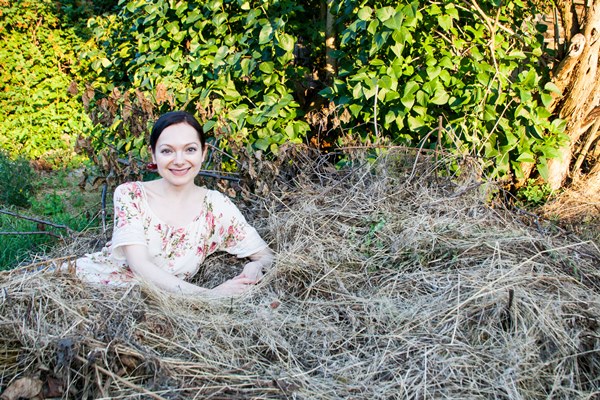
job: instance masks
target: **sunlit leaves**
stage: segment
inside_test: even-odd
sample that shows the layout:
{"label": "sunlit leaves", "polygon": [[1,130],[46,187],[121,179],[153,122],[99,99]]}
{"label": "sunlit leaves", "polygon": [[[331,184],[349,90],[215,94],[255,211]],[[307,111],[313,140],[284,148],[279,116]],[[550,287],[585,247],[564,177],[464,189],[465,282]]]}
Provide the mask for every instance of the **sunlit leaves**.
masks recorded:
{"label": "sunlit leaves", "polygon": [[[111,39],[100,42],[104,50],[98,53],[95,65],[101,77],[126,90],[137,89],[149,94],[155,93],[158,84],[167,87],[171,102],[163,102],[157,112],[186,106],[193,111],[195,107],[211,111],[205,114],[203,122],[205,131],[224,136],[221,143],[246,141],[258,148],[265,149],[289,139],[282,131],[294,132],[291,139],[299,141],[308,130],[308,124],[297,124],[298,106],[291,94],[294,87],[287,74],[292,75],[296,36],[288,32],[286,22],[300,8],[292,1],[265,1],[211,0],[203,2],[158,0],[151,3],[142,1],[128,1],[122,9],[115,24],[98,26],[97,37]],[[103,63],[103,57],[114,63],[110,67]],[[124,52],[125,45],[133,48]],[[108,85],[102,90],[110,90]]]}

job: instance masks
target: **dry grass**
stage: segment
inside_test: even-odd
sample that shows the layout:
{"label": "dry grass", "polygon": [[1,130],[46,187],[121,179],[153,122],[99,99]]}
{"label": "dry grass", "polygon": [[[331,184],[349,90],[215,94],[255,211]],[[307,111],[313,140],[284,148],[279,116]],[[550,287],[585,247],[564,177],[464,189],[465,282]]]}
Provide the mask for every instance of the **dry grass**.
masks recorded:
{"label": "dry grass", "polygon": [[[66,398],[244,399],[249,398],[354,399],[441,399],[590,399],[600,395],[600,253],[596,245],[545,227],[531,228],[515,215],[485,205],[486,187],[465,179],[461,185],[433,175],[437,167],[422,158],[414,171],[411,157],[394,151],[374,163],[356,161],[356,167],[335,172],[319,162],[300,160],[294,165],[303,167],[262,200],[256,223],[277,252],[276,265],[254,292],[242,298],[221,301],[168,297],[141,286],[121,291],[86,286],[67,274],[16,271],[0,275],[0,376],[3,388],[22,376],[34,376]],[[213,257],[198,280],[210,286],[234,273],[229,256]]]}

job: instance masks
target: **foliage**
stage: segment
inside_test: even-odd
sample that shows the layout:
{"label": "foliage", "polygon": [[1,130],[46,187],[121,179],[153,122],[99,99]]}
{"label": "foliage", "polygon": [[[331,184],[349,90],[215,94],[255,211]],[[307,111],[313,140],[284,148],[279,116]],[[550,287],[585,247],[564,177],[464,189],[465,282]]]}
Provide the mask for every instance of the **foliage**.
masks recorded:
{"label": "foliage", "polygon": [[[99,208],[100,196],[96,193],[87,194],[77,188],[77,178],[73,171],[64,170],[41,174],[35,173],[26,160],[4,162],[9,159],[3,155],[0,159],[0,184],[8,191],[2,191],[2,195],[14,192],[13,196],[18,195],[22,202],[18,204],[0,201],[3,210],[22,215],[26,215],[55,224],[66,226],[73,231],[81,232],[98,225],[97,214]],[[59,228],[28,220],[11,215],[0,213],[0,232],[6,233],[0,236],[3,245],[0,251],[0,270],[9,269],[29,260],[32,254],[44,252],[62,242],[61,237],[68,238],[68,232],[63,228]],[[9,190],[12,188],[26,188],[26,190]],[[27,232],[46,232],[31,235]]]}
{"label": "foliage", "polygon": [[[4,270],[8,270],[16,266],[37,251],[42,251],[55,243],[55,239],[47,235],[30,235],[17,234],[13,235],[2,235],[2,247],[0,250],[0,271]],[[19,219],[6,215],[0,214],[0,232],[30,232],[38,230],[35,222]]]}
{"label": "foliage", "polygon": [[[548,158],[556,156],[555,149],[565,139],[563,135],[564,125],[561,120],[549,121],[550,114],[545,108],[551,100],[552,85],[543,83],[548,81],[547,70],[540,67],[540,58],[543,53],[541,28],[533,23],[532,5],[525,2],[509,2],[479,1],[479,9],[466,4],[445,0],[424,6],[418,2],[364,1],[355,6],[355,2],[341,1],[336,10],[338,17],[345,22],[345,28],[340,32],[339,75],[331,87],[320,92],[327,98],[347,108],[353,117],[347,125],[352,131],[363,136],[374,135],[377,127],[397,143],[411,145],[425,142],[426,147],[443,146],[460,154],[470,154],[482,158],[494,178],[522,177],[529,163],[536,163],[540,174],[546,178]],[[444,128],[442,136],[432,135],[441,116]],[[372,123],[370,130],[355,130],[357,122]]]}
{"label": "foliage", "polygon": [[[45,169],[67,164],[75,157],[73,150],[74,139],[89,129],[89,120],[77,94],[77,81],[84,80],[77,52],[83,41],[83,32],[78,20],[97,9],[74,0],[57,2],[46,0],[34,2],[25,1],[11,2],[1,0],[0,35],[3,45],[0,49],[0,57],[3,61],[0,67],[0,81],[4,90],[0,92],[0,146],[12,155],[21,155],[29,159],[43,160]],[[103,7],[108,8],[110,2],[105,1]]]}
{"label": "foliage", "polygon": [[548,184],[544,183],[540,183],[533,179],[528,179],[525,185],[519,189],[517,193],[517,197],[525,206],[530,207],[537,207],[542,205],[546,203],[552,193],[552,189]]}
{"label": "foliage", "polygon": [[27,160],[20,158],[13,160],[6,154],[0,150],[0,186],[2,189],[0,192],[0,204],[5,205],[21,207],[28,207],[29,203],[35,192],[34,186],[32,183],[34,176],[34,172]]}
{"label": "foliage", "polygon": [[293,65],[295,38],[287,32],[287,22],[300,8],[292,1],[244,1],[240,0],[186,1],[175,2],[162,0],[151,3],[139,1],[122,1],[118,15],[89,20],[101,50],[85,54],[98,77],[90,94],[91,113],[97,125],[92,134],[91,146],[96,150],[112,143],[119,154],[126,152],[143,158],[147,157],[144,136],[154,115],[173,109],[187,109],[198,114],[206,132],[213,132],[223,148],[238,148],[251,145],[254,149],[276,151],[281,143],[301,141],[309,127],[301,118],[299,107],[293,96],[294,83],[302,71]]}
{"label": "foliage", "polygon": [[[95,151],[113,143],[112,154],[146,158],[143,137],[155,115],[174,108],[196,111],[207,130],[214,133],[222,148],[242,148],[275,152],[283,142],[301,140],[324,129],[337,132],[338,145],[348,136],[370,142],[385,137],[399,144],[430,147],[442,146],[457,154],[478,156],[493,178],[523,180],[534,166],[542,177],[547,177],[547,160],[556,156],[556,148],[565,141],[563,120],[551,120],[546,108],[556,90],[540,60],[544,52],[541,27],[533,23],[534,5],[524,1],[501,4],[486,0],[476,6],[446,0],[424,6],[420,2],[363,1],[359,3],[347,1],[332,2],[339,42],[337,51],[338,75],[332,84],[320,91],[326,102],[315,102],[309,110],[310,87],[324,87],[324,82],[313,80],[324,61],[322,56],[323,20],[308,29],[305,21],[316,20],[318,7],[313,1],[304,8],[292,0],[278,1],[222,0],[173,2],[162,0],[151,3],[136,1],[121,1],[119,14],[90,20],[97,49],[85,55],[98,75],[89,94],[90,113],[96,123],[91,146]],[[305,59],[300,55],[302,49],[312,52]],[[442,130],[435,135],[441,117]]]}

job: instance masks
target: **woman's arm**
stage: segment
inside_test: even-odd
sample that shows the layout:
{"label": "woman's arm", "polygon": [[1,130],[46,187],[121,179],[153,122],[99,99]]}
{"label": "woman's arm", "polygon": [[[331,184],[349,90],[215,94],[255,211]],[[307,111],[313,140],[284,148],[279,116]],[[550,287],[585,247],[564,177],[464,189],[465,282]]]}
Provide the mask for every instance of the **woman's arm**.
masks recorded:
{"label": "woman's arm", "polygon": [[235,278],[246,278],[251,280],[251,283],[257,283],[261,279],[263,275],[263,271],[268,269],[271,265],[273,261],[274,257],[274,252],[268,247],[247,257],[252,261],[245,265],[243,270],[241,274]]}
{"label": "woman's arm", "polygon": [[239,276],[233,279],[227,281],[213,289],[209,289],[203,288],[185,281],[163,270],[155,265],[150,258],[147,248],[142,245],[127,245],[122,247],[128,264],[134,274],[143,280],[152,284],[163,290],[174,293],[187,294],[197,294],[209,296],[229,296],[243,293],[249,288],[249,284],[254,283],[251,279]]}

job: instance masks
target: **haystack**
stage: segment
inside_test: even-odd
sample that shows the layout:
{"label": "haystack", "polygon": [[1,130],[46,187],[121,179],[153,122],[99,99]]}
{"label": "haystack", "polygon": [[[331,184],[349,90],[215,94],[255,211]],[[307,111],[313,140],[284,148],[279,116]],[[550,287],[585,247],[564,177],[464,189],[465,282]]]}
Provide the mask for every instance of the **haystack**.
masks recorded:
{"label": "haystack", "polygon": [[[551,225],[524,220],[524,215],[491,206],[487,198],[492,187],[470,178],[452,179],[429,159],[391,150],[375,160],[359,159],[343,169],[333,169],[325,162],[300,160],[283,183],[274,184],[272,192],[256,202],[255,224],[277,253],[274,267],[250,294],[227,301],[167,296],[147,287],[112,289],[87,286],[67,273],[22,268],[0,274],[0,379],[4,397],[39,394],[39,398],[268,399],[548,399],[590,399],[600,395],[600,251],[594,242],[585,242]],[[211,287],[236,272],[240,262],[227,256],[211,257],[197,283]]]}

